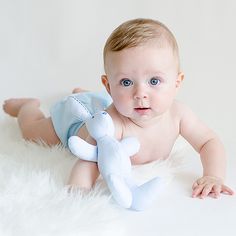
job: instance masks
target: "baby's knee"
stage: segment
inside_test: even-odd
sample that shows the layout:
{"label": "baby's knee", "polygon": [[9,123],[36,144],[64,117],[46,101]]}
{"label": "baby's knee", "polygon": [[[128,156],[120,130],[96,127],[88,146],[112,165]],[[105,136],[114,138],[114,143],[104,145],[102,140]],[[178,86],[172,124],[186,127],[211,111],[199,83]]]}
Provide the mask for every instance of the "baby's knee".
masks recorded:
{"label": "baby's knee", "polygon": [[21,128],[21,133],[23,138],[28,141],[32,141],[37,142],[41,140],[42,141],[43,141],[39,133],[38,134],[38,130],[32,125],[22,125]]}
{"label": "baby's knee", "polygon": [[26,140],[31,140],[33,138],[32,131],[31,129],[26,126],[22,127],[21,125],[21,131],[22,137]]}

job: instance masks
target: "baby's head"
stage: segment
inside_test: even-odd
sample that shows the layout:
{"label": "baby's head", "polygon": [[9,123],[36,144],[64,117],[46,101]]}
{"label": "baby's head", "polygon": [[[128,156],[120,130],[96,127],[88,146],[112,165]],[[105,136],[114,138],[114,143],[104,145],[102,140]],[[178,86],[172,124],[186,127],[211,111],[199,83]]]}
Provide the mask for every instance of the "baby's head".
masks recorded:
{"label": "baby's head", "polygon": [[179,54],[177,42],[174,36],[170,30],[162,23],[156,20],[139,18],[131,20],[125,22],[116,28],[108,38],[104,47],[103,54],[104,66],[106,71],[106,66],[107,56],[109,52],[117,52],[129,48],[141,46],[149,43],[149,44],[153,43],[160,47],[169,47],[173,50],[173,54],[176,60],[177,66],[179,71]]}
{"label": "baby's head", "polygon": [[171,31],[163,24],[155,20],[149,19],[135,19],[123,23],[115,29],[107,40],[105,45],[103,54],[104,58],[104,66],[106,75],[102,75],[102,82],[112,97],[114,105],[119,113],[134,120],[137,119],[146,119],[163,114],[171,105],[175,96],[178,87],[183,78],[183,74],[180,73],[178,45]]}

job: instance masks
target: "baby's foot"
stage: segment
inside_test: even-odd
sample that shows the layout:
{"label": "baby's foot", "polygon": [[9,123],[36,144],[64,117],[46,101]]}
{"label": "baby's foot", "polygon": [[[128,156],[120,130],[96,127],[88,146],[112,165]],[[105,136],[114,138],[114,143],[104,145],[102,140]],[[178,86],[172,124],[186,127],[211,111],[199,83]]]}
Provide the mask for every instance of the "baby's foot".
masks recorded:
{"label": "baby's foot", "polygon": [[89,91],[78,87],[76,88],[74,88],[72,92],[73,94],[76,93],[84,92]]}
{"label": "baby's foot", "polygon": [[20,110],[22,106],[26,104],[27,103],[34,103],[38,106],[40,105],[40,101],[38,99],[30,98],[22,98],[16,99],[18,98],[14,98],[6,100],[5,100],[3,105],[3,109],[5,112],[6,113],[10,115],[10,116],[17,117]]}

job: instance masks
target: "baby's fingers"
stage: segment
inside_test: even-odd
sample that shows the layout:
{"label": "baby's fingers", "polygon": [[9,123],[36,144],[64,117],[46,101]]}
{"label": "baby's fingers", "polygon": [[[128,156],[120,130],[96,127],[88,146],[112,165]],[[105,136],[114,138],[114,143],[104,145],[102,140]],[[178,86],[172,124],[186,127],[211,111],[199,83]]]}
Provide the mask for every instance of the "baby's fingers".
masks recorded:
{"label": "baby's fingers", "polygon": [[204,198],[208,196],[209,195],[213,196],[212,195],[213,187],[215,185],[211,184],[207,184],[209,185],[193,185],[193,190],[192,197],[199,197],[203,199]]}
{"label": "baby's fingers", "polygon": [[220,185],[214,185],[212,191],[209,195],[211,197],[216,198],[220,197],[221,189],[222,189]]}
{"label": "baby's fingers", "polygon": [[197,182],[198,181],[194,182],[192,186],[192,190],[193,190],[199,186]]}
{"label": "baby's fingers", "polygon": [[231,195],[235,194],[234,193],[234,191],[230,188],[225,185],[222,185],[221,193]]}
{"label": "baby's fingers", "polygon": [[200,197],[203,198],[207,197],[212,191],[213,187],[213,184],[208,184],[210,185],[205,185],[203,189]]}
{"label": "baby's fingers", "polygon": [[193,185],[194,188],[192,193],[192,197],[194,198],[197,197],[202,193],[203,187],[202,185],[198,185],[194,187]]}

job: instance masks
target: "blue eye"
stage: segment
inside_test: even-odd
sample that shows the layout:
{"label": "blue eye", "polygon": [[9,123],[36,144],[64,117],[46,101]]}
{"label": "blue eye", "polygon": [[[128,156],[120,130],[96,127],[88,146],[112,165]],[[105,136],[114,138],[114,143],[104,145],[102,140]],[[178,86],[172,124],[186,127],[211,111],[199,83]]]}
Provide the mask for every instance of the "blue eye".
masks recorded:
{"label": "blue eye", "polygon": [[152,85],[157,85],[161,83],[159,82],[161,82],[159,78],[155,77],[154,77],[150,79],[149,83]]}
{"label": "blue eye", "polygon": [[125,87],[127,87],[133,85],[133,82],[131,80],[127,79],[122,79],[120,82],[121,85]]}

